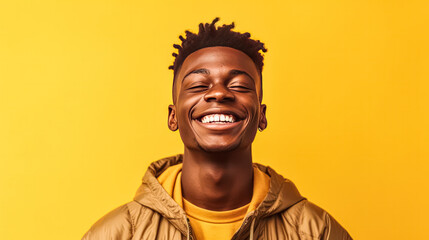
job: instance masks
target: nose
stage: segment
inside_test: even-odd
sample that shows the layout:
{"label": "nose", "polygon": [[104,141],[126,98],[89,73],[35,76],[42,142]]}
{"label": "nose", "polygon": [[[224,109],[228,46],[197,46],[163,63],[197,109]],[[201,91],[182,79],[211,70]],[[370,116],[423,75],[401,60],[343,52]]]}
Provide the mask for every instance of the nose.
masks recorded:
{"label": "nose", "polygon": [[233,101],[235,98],[234,94],[226,87],[224,85],[220,84],[215,84],[207,91],[204,97],[205,101],[215,101],[220,102],[229,101]]}

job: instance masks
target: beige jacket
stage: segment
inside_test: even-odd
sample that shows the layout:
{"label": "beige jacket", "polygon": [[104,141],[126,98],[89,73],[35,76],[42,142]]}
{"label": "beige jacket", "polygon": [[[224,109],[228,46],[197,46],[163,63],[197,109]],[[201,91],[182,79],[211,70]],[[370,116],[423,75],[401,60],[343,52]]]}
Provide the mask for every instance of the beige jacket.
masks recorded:
{"label": "beige jacket", "polygon": [[[168,194],[156,179],[168,167],[182,162],[182,154],[154,162],[150,165],[136,194],[134,200],[112,211],[96,222],[84,236],[83,240],[153,240],[157,239],[174,240],[195,239],[185,212]],[[281,239],[288,240],[293,239],[310,240],[321,239],[328,240],[352,239],[349,235],[332,216],[300,195],[294,184],[289,180],[284,178],[272,169],[258,164],[254,164],[271,178],[269,193],[256,210],[247,214],[241,226],[236,232],[232,239],[236,240],[247,239]]]}

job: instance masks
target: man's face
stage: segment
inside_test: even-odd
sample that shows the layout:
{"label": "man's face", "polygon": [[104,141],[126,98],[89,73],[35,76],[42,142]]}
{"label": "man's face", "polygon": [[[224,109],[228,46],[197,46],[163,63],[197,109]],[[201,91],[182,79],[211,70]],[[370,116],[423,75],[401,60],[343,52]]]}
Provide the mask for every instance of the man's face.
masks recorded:
{"label": "man's face", "polygon": [[187,148],[212,152],[230,151],[240,148],[250,148],[258,128],[264,129],[267,123],[265,115],[266,105],[260,104],[261,88],[261,80],[257,69],[251,58],[241,51],[227,47],[207,47],[192,53],[184,61],[175,79],[175,104],[169,106],[169,129],[174,130],[179,129],[182,140]]}

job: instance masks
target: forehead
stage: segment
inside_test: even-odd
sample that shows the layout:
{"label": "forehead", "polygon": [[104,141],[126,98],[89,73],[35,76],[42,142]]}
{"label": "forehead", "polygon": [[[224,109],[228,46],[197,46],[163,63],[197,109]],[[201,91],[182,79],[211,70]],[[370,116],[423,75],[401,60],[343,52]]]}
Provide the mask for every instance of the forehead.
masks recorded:
{"label": "forehead", "polygon": [[254,63],[250,57],[243,52],[233,48],[227,47],[217,46],[215,47],[210,47],[201,49],[194,52],[187,57],[183,63],[179,71],[178,75],[181,80],[180,75],[187,74],[187,72],[192,71],[199,68],[209,68],[220,69],[218,68],[243,70],[247,72],[251,75],[258,75],[257,69]]}

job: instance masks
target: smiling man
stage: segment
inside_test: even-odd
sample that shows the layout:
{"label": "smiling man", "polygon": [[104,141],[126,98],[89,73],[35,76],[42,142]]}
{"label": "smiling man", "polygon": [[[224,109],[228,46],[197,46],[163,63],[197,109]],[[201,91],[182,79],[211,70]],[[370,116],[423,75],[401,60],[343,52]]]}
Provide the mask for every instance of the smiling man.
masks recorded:
{"label": "smiling man", "polygon": [[173,105],[169,105],[168,126],[172,131],[179,130],[184,146],[184,154],[159,160],[153,163],[146,173],[133,201],[113,210],[92,226],[82,239],[176,239],[209,239],[351,239],[347,232],[326,212],[300,195],[294,184],[268,167],[253,163],[251,146],[258,129],[262,131],[267,127],[266,106],[262,103],[262,75],[264,44],[251,38],[249,33],[232,32],[233,24],[216,27],[217,18],[210,24],[200,24],[199,33],[186,32],[186,38],[180,36],[182,45],[173,45],[179,52],[172,55],[176,57],[174,64],[170,68],[174,70],[173,93]]}

